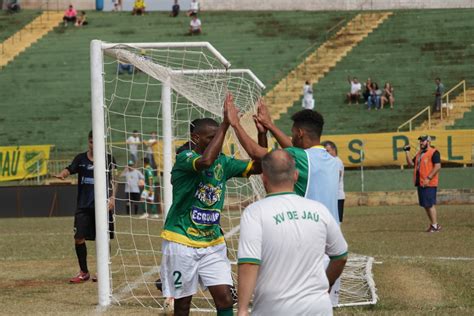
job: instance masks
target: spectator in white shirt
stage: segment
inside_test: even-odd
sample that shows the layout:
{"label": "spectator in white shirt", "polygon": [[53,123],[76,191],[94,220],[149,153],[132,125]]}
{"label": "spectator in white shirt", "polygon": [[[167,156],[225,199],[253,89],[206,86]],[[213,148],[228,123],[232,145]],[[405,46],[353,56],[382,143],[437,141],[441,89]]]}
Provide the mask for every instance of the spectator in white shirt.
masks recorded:
{"label": "spectator in white shirt", "polygon": [[121,174],[121,177],[124,177],[126,181],[125,184],[125,191],[127,199],[127,204],[126,206],[127,210],[127,214],[131,213],[132,204],[134,207],[134,211],[135,215],[137,214],[141,198],[140,197],[140,190],[144,185],[144,176],[139,170],[135,169],[135,162],[131,159]]}
{"label": "spectator in white shirt", "polygon": [[335,143],[331,141],[324,141],[322,144],[330,155],[334,157],[337,161],[338,166],[339,170],[339,178],[338,201],[338,210],[339,220],[342,224],[343,219],[344,207],[345,196],[344,187],[344,165],[342,161],[338,156],[337,149],[337,147]]}
{"label": "spectator in white shirt", "polygon": [[303,90],[303,108],[313,110],[315,102],[313,96],[313,91],[312,86],[310,81],[306,81]]}
{"label": "spectator in white shirt", "polygon": [[348,82],[349,82],[351,87],[349,93],[347,93],[347,96],[348,104],[351,105],[353,100],[355,100],[356,104],[359,104],[359,101],[361,89],[362,88],[361,84],[356,77],[353,77],[352,81],[349,76],[348,78]]}
{"label": "spectator in white shirt", "polygon": [[192,20],[190,21],[189,34],[190,35],[197,35],[202,33],[201,21],[200,20],[197,16],[197,14],[193,13],[192,15],[191,13]]}
{"label": "spectator in white shirt", "polygon": [[137,130],[134,130],[132,135],[128,138],[126,142],[129,148],[129,152],[132,160],[135,162],[139,161],[138,160],[138,146],[141,142],[140,143],[140,138]]}
{"label": "spectator in white shirt", "polygon": [[196,0],[192,0],[190,4],[190,7],[187,13],[188,16],[192,16],[193,14],[197,14],[199,11],[199,2]]}

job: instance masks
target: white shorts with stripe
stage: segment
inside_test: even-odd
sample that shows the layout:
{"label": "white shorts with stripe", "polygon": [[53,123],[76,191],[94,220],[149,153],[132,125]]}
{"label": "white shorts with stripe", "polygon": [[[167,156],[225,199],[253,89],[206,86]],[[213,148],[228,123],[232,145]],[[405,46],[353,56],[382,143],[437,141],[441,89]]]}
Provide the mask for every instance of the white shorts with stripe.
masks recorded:
{"label": "white shorts with stripe", "polygon": [[198,282],[204,289],[210,286],[221,285],[233,285],[230,262],[227,257],[227,251],[225,243],[214,246],[203,248],[196,248],[190,247],[174,242],[163,240],[162,249],[161,277],[163,286],[163,296],[168,297],[181,298],[197,294]]}

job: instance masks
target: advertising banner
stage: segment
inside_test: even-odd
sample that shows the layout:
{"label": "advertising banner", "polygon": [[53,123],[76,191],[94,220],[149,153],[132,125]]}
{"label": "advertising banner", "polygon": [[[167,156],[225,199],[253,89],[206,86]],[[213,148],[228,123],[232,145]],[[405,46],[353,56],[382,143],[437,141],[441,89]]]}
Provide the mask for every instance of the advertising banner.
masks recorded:
{"label": "advertising banner", "polygon": [[47,174],[47,165],[50,155],[50,149],[53,145],[36,145],[32,146],[14,146],[0,147],[0,181],[22,180],[23,179],[39,176]]}

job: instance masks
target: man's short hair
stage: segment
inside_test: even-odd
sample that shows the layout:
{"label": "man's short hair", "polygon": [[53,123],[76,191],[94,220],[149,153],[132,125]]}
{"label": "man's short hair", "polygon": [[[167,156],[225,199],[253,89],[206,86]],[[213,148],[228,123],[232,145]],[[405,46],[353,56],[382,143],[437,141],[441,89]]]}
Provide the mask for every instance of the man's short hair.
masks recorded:
{"label": "man's short hair", "polygon": [[300,128],[306,130],[311,138],[315,139],[321,136],[324,124],[324,120],[322,115],[319,112],[308,109],[307,109],[294,113],[291,118],[293,121],[293,127]]}
{"label": "man's short hair", "polygon": [[262,160],[262,170],[264,174],[270,183],[276,184],[281,183],[287,183],[293,181],[293,177],[295,170],[295,161],[287,151],[280,149],[269,152],[265,155]]}
{"label": "man's short hair", "polygon": [[145,164],[150,164],[150,159],[146,157],[143,159],[144,163]]}
{"label": "man's short hair", "polygon": [[216,127],[220,126],[219,125],[214,119],[208,118],[203,118],[199,119],[196,119],[191,122],[190,127],[190,133],[195,133],[199,134],[203,129],[209,126]]}
{"label": "man's short hair", "polygon": [[138,130],[133,130],[132,134],[133,132],[133,134],[138,133]]}
{"label": "man's short hair", "polygon": [[327,140],[329,141],[326,141],[322,142],[322,146],[326,147],[328,146],[334,150],[337,156],[337,147],[335,143],[331,141]]}

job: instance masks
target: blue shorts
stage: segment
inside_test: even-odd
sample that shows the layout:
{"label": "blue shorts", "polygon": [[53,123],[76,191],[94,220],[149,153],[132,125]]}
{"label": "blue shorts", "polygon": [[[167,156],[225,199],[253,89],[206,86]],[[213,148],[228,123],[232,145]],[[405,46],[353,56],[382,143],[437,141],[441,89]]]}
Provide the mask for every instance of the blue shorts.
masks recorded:
{"label": "blue shorts", "polygon": [[436,204],[436,199],[437,187],[417,187],[418,193],[419,205],[426,208],[429,208]]}

